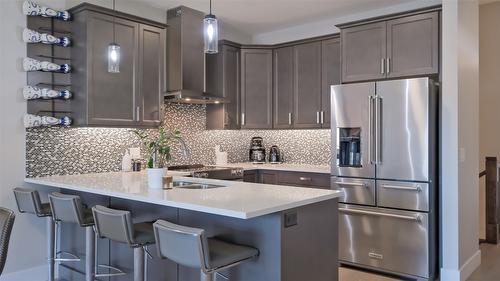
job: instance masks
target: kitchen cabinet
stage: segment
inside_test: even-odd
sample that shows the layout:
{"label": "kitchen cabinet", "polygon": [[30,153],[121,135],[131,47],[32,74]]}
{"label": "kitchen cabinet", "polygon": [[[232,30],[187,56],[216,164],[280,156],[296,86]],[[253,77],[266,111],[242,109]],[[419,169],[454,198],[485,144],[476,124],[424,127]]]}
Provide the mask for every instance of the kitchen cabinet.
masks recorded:
{"label": "kitchen cabinet", "polygon": [[433,11],[424,13],[415,13],[408,15],[400,15],[383,21],[361,24],[357,23],[353,26],[341,25],[342,63],[342,83],[351,82],[405,77],[437,74],[439,70],[439,11]]}
{"label": "kitchen cabinet", "polygon": [[[143,21],[135,17],[120,13],[114,20],[111,10],[88,4],[82,4],[72,10],[74,17],[72,33],[74,43],[71,52],[73,70],[72,75],[72,89],[74,93],[74,98],[71,104],[75,126],[147,127],[153,127],[159,125],[162,116],[161,111],[161,94],[164,89],[164,80],[165,26]],[[120,73],[108,73],[107,68],[107,49],[113,38],[113,21],[115,25],[115,41],[121,46]]]}
{"label": "kitchen cabinet", "polygon": [[274,100],[274,123],[273,121],[274,128],[293,128],[293,119],[294,108],[293,104],[294,84],[294,50],[293,46],[288,47],[278,48],[274,50],[274,94],[273,92]]}
{"label": "kitchen cabinet", "polygon": [[330,106],[331,85],[336,85],[341,83],[340,78],[341,74],[341,65],[340,42],[340,38],[335,38],[331,39],[322,41],[322,72],[321,70],[322,77],[321,88],[322,92],[321,99],[321,122],[322,128],[330,128]]}
{"label": "kitchen cabinet", "polygon": [[293,99],[294,105],[293,128],[321,128],[320,116],[321,114],[321,56],[321,42],[311,42],[313,43],[301,44],[294,47],[294,88]]}
{"label": "kitchen cabinet", "polygon": [[271,49],[247,49],[245,48],[241,50],[241,128],[246,129],[268,129],[272,128],[273,122],[272,102],[273,86],[273,53]]}
{"label": "kitchen cabinet", "polygon": [[223,97],[229,102],[225,104],[208,104],[206,109],[207,113],[207,129],[240,129],[240,47],[221,41],[218,54],[208,54],[206,57],[206,92],[217,97]]}
{"label": "kitchen cabinet", "polygon": [[257,170],[250,170],[244,172],[244,181],[249,182],[267,184],[272,184],[293,186],[315,188],[330,189],[330,175],[321,173],[301,172],[270,170],[261,169]]}

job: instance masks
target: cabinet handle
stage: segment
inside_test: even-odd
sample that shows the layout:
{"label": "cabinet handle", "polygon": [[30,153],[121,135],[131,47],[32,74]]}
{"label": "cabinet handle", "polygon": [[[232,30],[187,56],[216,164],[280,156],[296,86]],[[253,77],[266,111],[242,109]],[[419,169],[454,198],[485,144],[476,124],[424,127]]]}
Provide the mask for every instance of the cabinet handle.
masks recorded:
{"label": "cabinet handle", "polygon": [[313,180],[309,177],[299,177],[299,180],[302,181],[310,181]]}
{"label": "cabinet handle", "polygon": [[317,124],[320,124],[320,112],[318,111],[316,115],[316,120],[317,118],[316,122],[317,120]]}
{"label": "cabinet handle", "polygon": [[292,125],[292,113],[289,113],[288,116],[288,124],[291,125]]}
{"label": "cabinet handle", "polygon": [[321,124],[324,124],[324,111],[321,111],[320,115],[321,113]]}
{"label": "cabinet handle", "polygon": [[381,74],[384,74],[385,72],[385,60],[383,57],[381,60]]}
{"label": "cabinet handle", "polygon": [[390,58],[386,58],[386,71],[388,75],[390,72]]}
{"label": "cabinet handle", "polygon": [[140,108],[138,105],[136,108],[136,121],[140,121]]}
{"label": "cabinet handle", "polygon": [[245,124],[245,113],[242,113],[242,117],[241,124],[243,127]]}

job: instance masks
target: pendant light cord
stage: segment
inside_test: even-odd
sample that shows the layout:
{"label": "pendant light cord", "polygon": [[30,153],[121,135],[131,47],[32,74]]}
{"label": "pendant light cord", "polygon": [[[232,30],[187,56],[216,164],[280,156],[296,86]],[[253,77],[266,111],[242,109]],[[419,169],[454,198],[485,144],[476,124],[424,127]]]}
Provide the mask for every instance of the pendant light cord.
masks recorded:
{"label": "pendant light cord", "polygon": [[112,1],[113,9],[113,43],[117,44],[116,43],[115,30],[115,25],[116,11],[115,0]]}
{"label": "pendant light cord", "polygon": [[212,15],[212,0],[209,1],[210,5],[210,9],[209,7],[210,11],[210,15]]}

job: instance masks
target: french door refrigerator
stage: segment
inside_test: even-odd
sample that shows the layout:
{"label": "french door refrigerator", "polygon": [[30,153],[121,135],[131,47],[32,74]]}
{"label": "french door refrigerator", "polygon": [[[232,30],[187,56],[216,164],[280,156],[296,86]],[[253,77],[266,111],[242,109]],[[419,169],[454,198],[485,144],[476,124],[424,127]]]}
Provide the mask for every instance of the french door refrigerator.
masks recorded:
{"label": "french door refrigerator", "polygon": [[430,78],[410,79],[337,85],[331,87],[331,112],[332,144],[331,183],[333,188],[345,192],[339,203],[339,258],[341,263],[394,274],[420,280],[434,280],[437,263],[437,176],[436,172],[437,156],[436,146],[437,138],[437,86]]}

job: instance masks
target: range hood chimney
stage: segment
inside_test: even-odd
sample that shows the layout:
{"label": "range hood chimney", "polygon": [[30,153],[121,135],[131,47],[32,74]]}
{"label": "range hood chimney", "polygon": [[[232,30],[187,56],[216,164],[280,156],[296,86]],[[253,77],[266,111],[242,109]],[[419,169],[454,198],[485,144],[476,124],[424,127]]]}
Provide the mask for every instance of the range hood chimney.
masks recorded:
{"label": "range hood chimney", "polygon": [[167,92],[164,96],[165,102],[200,104],[225,103],[226,101],[222,98],[211,95],[205,92],[205,59],[203,35],[203,23],[204,13],[184,6],[181,6],[167,11],[167,22],[168,26],[167,35]]}

